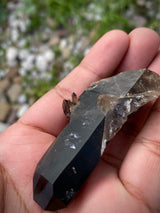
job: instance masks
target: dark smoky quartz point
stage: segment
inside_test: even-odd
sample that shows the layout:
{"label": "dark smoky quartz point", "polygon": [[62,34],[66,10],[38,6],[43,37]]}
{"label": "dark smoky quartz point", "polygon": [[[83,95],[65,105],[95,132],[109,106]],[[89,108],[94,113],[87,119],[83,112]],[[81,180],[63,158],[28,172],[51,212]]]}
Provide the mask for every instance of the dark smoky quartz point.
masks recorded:
{"label": "dark smoky quartz point", "polygon": [[65,109],[67,116],[70,115],[69,123],[59,135],[54,143],[49,148],[39,162],[35,171],[33,181],[33,199],[45,210],[54,211],[66,207],[73,198],[98,163],[107,143],[113,138],[127,120],[128,116],[139,109],[143,105],[159,96],[160,86],[160,76],[154,72],[147,69],[140,69],[138,70],[126,71],[112,77],[106,78],[92,84],[82,93],[78,100],[75,94],[72,95],[73,104],[67,99],[63,104],[63,108]]}

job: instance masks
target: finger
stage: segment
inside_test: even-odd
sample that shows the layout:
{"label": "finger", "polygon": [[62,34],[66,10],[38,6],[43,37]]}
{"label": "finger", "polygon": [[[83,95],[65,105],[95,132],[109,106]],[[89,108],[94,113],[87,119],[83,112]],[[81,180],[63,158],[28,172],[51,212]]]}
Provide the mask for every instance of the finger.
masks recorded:
{"label": "finger", "polygon": [[127,70],[131,70],[143,68],[148,67],[148,66],[151,62],[155,56],[158,51],[160,40],[158,34],[154,31],[150,29],[146,28],[138,28],[134,30],[129,34],[130,42],[130,43],[127,54],[126,55],[119,68],[118,71],[119,72]]}
{"label": "finger", "polygon": [[78,67],[77,67],[63,80],[52,90],[45,95],[36,103],[31,107],[28,111],[19,121],[24,124],[31,125],[44,131],[57,136],[65,125],[65,117],[62,111],[62,103],[63,99],[69,99],[73,91],[79,95],[91,82],[99,80],[101,78],[111,75],[119,64],[127,50],[129,41],[127,36],[124,32],[117,30],[108,33],[101,38],[93,47],[89,53],[81,63]]}
{"label": "finger", "polygon": [[[159,38],[155,32],[149,29],[144,28],[140,28],[132,31],[129,36],[130,36],[130,46],[126,55],[123,62],[122,63],[119,70],[117,71],[121,71],[126,69],[130,70],[139,68],[146,67],[150,64],[149,69],[153,70],[158,72],[158,63],[160,66],[160,56],[155,57],[158,51],[160,39]],[[107,162],[113,164],[119,168],[128,150],[134,139],[143,126],[145,121],[147,118],[149,113],[152,106],[151,102],[141,109],[134,115],[130,117],[130,118],[120,131],[110,143],[107,147],[103,156],[103,159]],[[151,63],[152,59],[154,61]],[[160,69],[159,72],[160,74]]]}
{"label": "finger", "polygon": [[158,52],[156,56],[152,62],[150,64],[148,68],[153,71],[159,74],[160,74],[160,68],[159,70],[160,62],[160,52]]}
{"label": "finger", "polygon": [[[147,121],[140,134],[137,136],[136,140],[132,146],[123,163],[120,172],[120,177],[122,181],[126,186],[129,190],[137,196],[142,196],[144,201],[151,204],[150,208],[155,209],[160,209],[159,203],[160,197],[160,184],[159,180],[160,172],[160,133],[159,135],[160,129],[160,99],[158,99],[154,105],[150,114],[150,116]],[[160,74],[160,69],[159,71],[160,63],[160,54],[159,52],[149,66],[149,70],[150,69]]]}
{"label": "finger", "polygon": [[121,168],[120,175],[121,180],[125,186],[135,197],[140,198],[150,207],[151,212],[159,212],[160,210],[160,170],[160,100],[159,98],[153,107],[152,112],[145,125],[133,144],[123,163]]}

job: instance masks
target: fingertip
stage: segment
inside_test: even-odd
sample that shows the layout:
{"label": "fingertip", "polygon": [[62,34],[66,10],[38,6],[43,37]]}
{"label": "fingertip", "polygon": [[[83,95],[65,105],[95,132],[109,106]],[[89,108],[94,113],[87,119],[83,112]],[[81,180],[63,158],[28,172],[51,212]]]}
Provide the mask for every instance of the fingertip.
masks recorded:
{"label": "fingertip", "polygon": [[158,51],[159,47],[160,41],[159,37],[157,33],[151,29],[143,27],[139,28],[137,28],[133,30],[129,33],[129,47],[127,53],[117,72],[120,72],[126,70],[131,70],[143,68],[148,67],[149,65],[156,55]]}
{"label": "fingertip", "polygon": [[138,27],[140,28],[136,28],[129,33],[129,35],[130,39],[136,35],[137,36],[144,37],[144,40],[147,40],[147,37],[149,41],[153,41],[153,43],[156,47],[159,46],[160,42],[160,38],[157,32],[149,28],[143,27]]}
{"label": "fingertip", "polygon": [[121,43],[125,46],[123,47],[128,47],[129,41],[129,37],[127,33],[121,30],[116,29],[112,30],[108,32],[107,32],[98,40],[97,44],[100,43],[104,43],[104,45],[107,40],[107,46],[109,42],[108,42],[111,38],[112,42],[112,43],[121,41]]}
{"label": "fingertip", "polygon": [[117,35],[120,37],[121,36],[126,39],[128,39],[128,35],[125,31],[118,29],[114,29],[110,31],[105,34],[105,35],[109,34],[108,35],[110,34]]}
{"label": "fingertip", "polygon": [[124,31],[120,30],[112,30],[103,35],[94,45],[86,56],[82,61],[80,65],[81,65],[86,68],[92,70],[96,73],[102,78],[108,77],[108,76],[112,75],[115,70],[116,69],[123,58],[128,49],[129,43],[129,37]]}
{"label": "fingertip", "polygon": [[144,32],[148,33],[152,33],[156,35],[158,37],[159,37],[158,33],[154,30],[150,28],[146,27],[140,27],[133,29],[129,34],[129,35],[135,32],[137,33],[140,32],[140,33],[143,32],[144,34]]}

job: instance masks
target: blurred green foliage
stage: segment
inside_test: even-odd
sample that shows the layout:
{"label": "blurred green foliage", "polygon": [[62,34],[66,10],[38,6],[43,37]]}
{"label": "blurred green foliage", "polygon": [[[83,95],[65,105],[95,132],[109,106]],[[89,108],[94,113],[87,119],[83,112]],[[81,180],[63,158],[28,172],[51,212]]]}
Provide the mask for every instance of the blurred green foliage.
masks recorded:
{"label": "blurred green foliage", "polygon": [[[146,17],[147,21],[146,27],[147,26],[160,30],[156,26],[160,24],[156,20],[156,15],[160,9],[158,2],[160,0],[156,0],[152,2],[153,6],[152,10],[155,10],[151,16],[150,11],[151,10],[144,5],[137,5],[137,0],[119,0],[121,1],[113,0],[75,0],[47,0],[43,1],[35,0],[24,0],[24,6],[20,8],[23,12],[30,16],[31,21],[30,26],[31,29],[35,29],[42,25],[46,25],[45,21],[47,17],[51,18],[54,24],[53,29],[62,28],[64,27],[73,32],[78,29],[81,29],[88,35],[90,31],[94,29],[96,33],[93,42],[103,34],[107,31],[117,28],[121,29],[127,32],[131,31],[135,26],[130,23],[128,19],[125,15],[126,10],[129,8],[133,8],[137,14]],[[88,16],[92,13],[91,17]],[[99,17],[97,20],[97,15]]]}
{"label": "blurred green foliage", "polygon": [[53,86],[55,86],[58,82],[59,81],[55,79],[57,78],[52,78],[55,80],[49,81],[47,80],[43,80],[43,81],[39,79],[35,82],[36,86],[37,87],[32,88],[32,91],[30,95],[29,93],[29,97],[32,93],[32,95],[35,99],[36,100],[37,100],[47,92],[53,88]]}
{"label": "blurred green foliage", "polygon": [[[146,26],[152,28],[158,32],[160,28],[159,23],[156,16],[160,10],[159,4],[159,0],[150,1],[151,5],[151,9],[147,6],[147,2],[144,1],[145,4],[141,5],[141,3],[137,4],[138,0],[97,0],[47,0],[43,1],[35,0],[24,0],[24,6],[18,9],[28,16],[29,16],[30,20],[29,30],[35,31],[40,27],[42,28],[46,26],[46,19],[49,18],[53,21],[53,29],[61,29],[65,28],[71,33],[75,34],[79,30],[83,31],[86,36],[90,35],[91,31],[94,31],[94,35],[91,42],[93,43],[106,32],[113,29],[122,29],[128,33],[135,27],[133,22],[127,17],[126,12],[129,10],[134,12],[134,14],[139,15],[145,17],[146,21],[147,21]],[[53,78],[52,82],[39,80],[36,83],[36,89],[32,90],[33,95],[37,98],[41,97],[44,93],[53,87],[58,81],[58,75],[55,75],[57,67],[54,67],[51,73],[53,73]],[[81,61],[83,55],[79,55],[75,54],[70,58],[70,62],[75,66]],[[60,52],[57,46],[55,52],[57,57],[59,56]],[[0,3],[4,7],[5,4]]]}
{"label": "blurred green foliage", "polygon": [[[35,0],[24,0],[24,6],[20,8],[23,12],[30,16],[31,22],[30,27],[35,29],[41,25],[46,24],[44,20],[48,17],[52,18],[54,23],[54,28],[59,28],[64,27],[75,33],[75,29],[81,28],[86,34],[90,32],[94,27],[98,33],[98,37],[100,36],[105,32],[115,28],[120,28],[128,32],[131,28],[129,25],[127,20],[123,16],[126,9],[131,6],[134,2],[133,0],[129,1],[130,0],[123,0],[119,1],[115,0],[109,0],[107,1],[103,0],[97,1],[99,0],[75,0],[77,1],[71,0],[47,0],[43,1]],[[94,12],[95,14],[100,11],[99,15],[101,19],[94,18]],[[93,18],[88,18],[88,13],[93,13]],[[91,6],[95,5],[95,7]]]}
{"label": "blurred green foliage", "polygon": [[1,0],[0,3],[0,26],[1,26],[6,22],[7,18],[7,10],[6,6],[7,4],[7,0]]}
{"label": "blurred green foliage", "polygon": [[35,80],[33,85],[31,85],[30,81],[32,80],[27,76],[24,77],[24,80],[25,84],[30,85],[29,90],[28,89],[26,90],[26,86],[24,86],[25,93],[27,98],[32,97],[30,96],[34,97],[35,102],[37,100],[43,95],[54,87],[58,82],[57,73],[58,69],[59,68],[55,66],[50,72],[50,73],[52,77],[52,79],[50,80],[45,80],[39,79]]}

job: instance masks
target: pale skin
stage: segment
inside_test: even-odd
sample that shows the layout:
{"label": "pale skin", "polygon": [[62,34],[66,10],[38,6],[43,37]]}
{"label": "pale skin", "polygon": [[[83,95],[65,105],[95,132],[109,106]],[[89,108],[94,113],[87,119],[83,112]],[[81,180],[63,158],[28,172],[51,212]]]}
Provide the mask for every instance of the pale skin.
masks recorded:
{"label": "pale skin", "polygon": [[[67,120],[62,110],[62,103],[63,99],[70,99],[73,90],[78,96],[88,87],[90,83],[112,75],[117,72],[142,68],[146,67],[160,74],[160,53],[158,52],[160,41],[159,36],[152,30],[145,28],[139,28],[134,30],[128,35],[121,31],[117,30],[111,31],[104,35],[93,47],[89,53],[75,69],[52,90],[46,94],[30,108],[24,116],[17,122],[5,131],[0,134],[0,212],[11,213],[23,213],[27,212],[34,213],[45,213],[32,199],[33,188],[33,176],[37,163],[51,144],[67,123]],[[112,140],[99,163],[79,192],[66,209],[56,211],[60,213],[103,213],[107,212],[112,213],[140,213],[155,213],[160,212],[160,109],[160,98],[156,102],[151,103],[144,107],[136,114],[132,116],[117,136]]]}

